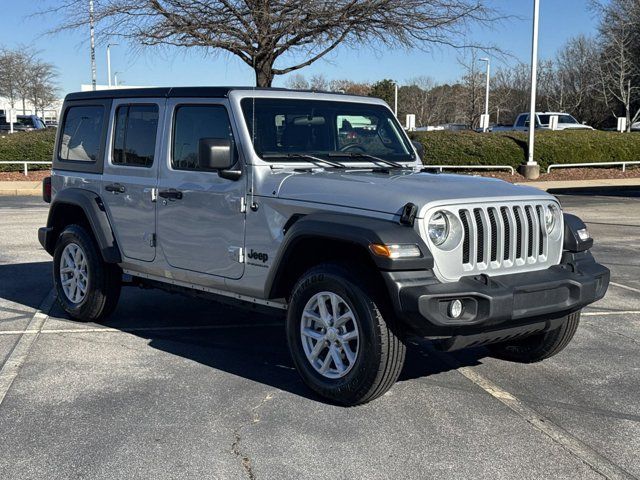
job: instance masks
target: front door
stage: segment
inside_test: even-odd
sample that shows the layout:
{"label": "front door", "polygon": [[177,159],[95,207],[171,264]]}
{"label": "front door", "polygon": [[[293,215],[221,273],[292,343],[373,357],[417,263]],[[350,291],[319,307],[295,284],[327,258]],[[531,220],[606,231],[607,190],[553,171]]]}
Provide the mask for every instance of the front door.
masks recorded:
{"label": "front door", "polygon": [[161,120],[166,99],[151,99],[137,100],[124,99],[113,101],[102,185],[102,198],[107,210],[116,239],[122,253],[126,258],[150,262],[155,259],[156,217],[155,189],[157,185],[158,163],[160,152],[158,129],[162,124]]}
{"label": "front door", "polygon": [[163,163],[159,174],[158,193],[158,240],[167,262],[173,267],[194,272],[235,279],[242,277],[244,267],[240,253],[244,243],[245,217],[242,200],[246,192],[246,175],[237,180],[221,178],[217,172],[200,165],[198,159],[198,145],[201,138],[234,138],[233,130],[225,100],[197,100],[171,99],[168,101],[165,131],[171,132],[167,147],[167,159]]}

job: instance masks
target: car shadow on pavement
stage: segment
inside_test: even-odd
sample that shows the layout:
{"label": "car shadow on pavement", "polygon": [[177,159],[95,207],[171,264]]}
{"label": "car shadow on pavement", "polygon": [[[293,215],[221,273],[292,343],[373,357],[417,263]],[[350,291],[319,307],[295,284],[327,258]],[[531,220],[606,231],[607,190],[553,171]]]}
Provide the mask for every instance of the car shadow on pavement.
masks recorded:
{"label": "car shadow on pavement", "polygon": [[32,308],[37,309],[52,287],[52,261],[44,262],[22,263],[16,264],[0,264],[0,299],[6,300]]}
{"label": "car shadow on pavement", "polygon": [[632,186],[605,186],[583,187],[555,188],[548,189],[547,192],[554,195],[597,196],[637,198],[640,197],[640,185]]}
{"label": "car shadow on pavement", "polygon": [[[303,384],[296,372],[287,347],[283,314],[270,314],[245,308],[232,307],[209,300],[169,294],[158,290],[141,290],[134,287],[124,288],[121,300],[114,314],[100,324],[105,327],[115,328],[147,340],[150,347],[200,363],[209,367],[306,398],[325,403],[326,401],[317,396]],[[428,354],[423,342],[418,346],[412,342],[408,346],[407,359],[399,381],[432,376],[453,369],[439,357]],[[49,323],[49,328],[81,328],[88,326],[71,320],[57,307],[51,316],[57,324]],[[467,365],[475,364],[472,359]]]}

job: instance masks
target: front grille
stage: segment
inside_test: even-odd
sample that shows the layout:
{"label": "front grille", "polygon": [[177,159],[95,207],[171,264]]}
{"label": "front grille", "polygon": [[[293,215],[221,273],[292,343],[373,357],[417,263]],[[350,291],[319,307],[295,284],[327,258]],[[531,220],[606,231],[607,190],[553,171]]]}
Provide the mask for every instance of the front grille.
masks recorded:
{"label": "front grille", "polygon": [[517,203],[506,205],[492,205],[470,208],[462,207],[457,210],[462,224],[462,246],[459,261],[464,267],[464,272],[488,270],[506,269],[512,266],[545,262],[547,258],[548,239],[544,224],[544,206],[530,203]]}

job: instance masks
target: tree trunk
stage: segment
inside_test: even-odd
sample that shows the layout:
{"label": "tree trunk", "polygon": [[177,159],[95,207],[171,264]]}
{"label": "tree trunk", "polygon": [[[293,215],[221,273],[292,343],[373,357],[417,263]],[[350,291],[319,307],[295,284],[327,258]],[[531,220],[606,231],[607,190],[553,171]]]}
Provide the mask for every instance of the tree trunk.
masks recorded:
{"label": "tree trunk", "polygon": [[25,98],[22,98],[22,114],[25,115],[26,115],[26,111]]}
{"label": "tree trunk", "polygon": [[268,62],[257,64],[254,68],[256,80],[256,87],[271,87],[274,78],[273,69],[273,62]]}

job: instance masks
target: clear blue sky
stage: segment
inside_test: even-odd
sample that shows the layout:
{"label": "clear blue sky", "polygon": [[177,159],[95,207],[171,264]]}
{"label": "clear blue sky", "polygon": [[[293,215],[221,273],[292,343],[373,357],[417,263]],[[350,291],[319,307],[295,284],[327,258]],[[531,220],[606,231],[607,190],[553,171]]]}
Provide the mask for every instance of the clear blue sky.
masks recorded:
{"label": "clear blue sky", "polygon": [[[177,48],[167,52],[149,49],[142,53],[135,53],[125,45],[112,47],[112,71],[119,71],[119,79],[130,85],[252,85],[254,80],[252,70],[234,57],[223,55],[205,57],[201,51],[192,53]],[[57,24],[59,19],[29,16],[43,4],[36,1],[4,1],[0,34],[0,46],[14,48],[20,45],[30,44],[41,51],[41,57],[57,66],[60,74],[59,82],[62,94],[79,89],[81,83],[90,83],[89,45],[88,32],[61,33],[54,36],[43,35],[49,25]],[[320,73],[329,78],[348,78],[358,81],[374,81],[384,78],[393,78],[401,82],[417,76],[428,75],[441,82],[453,81],[460,75],[460,67],[456,59],[459,53],[452,49],[437,49],[432,53],[402,50],[374,52],[362,45],[358,51],[343,47],[326,59],[298,72],[307,76]],[[596,24],[586,0],[541,0],[540,35],[540,58],[552,57],[556,51],[568,38],[581,33],[593,34]],[[470,34],[473,41],[496,44],[508,50],[518,59],[528,63],[530,56],[532,7],[534,0],[487,0],[503,12],[522,18],[509,20],[491,30],[477,28]],[[96,50],[98,83],[106,84],[106,45],[98,45]],[[275,85],[284,85],[287,77],[277,77]]]}

